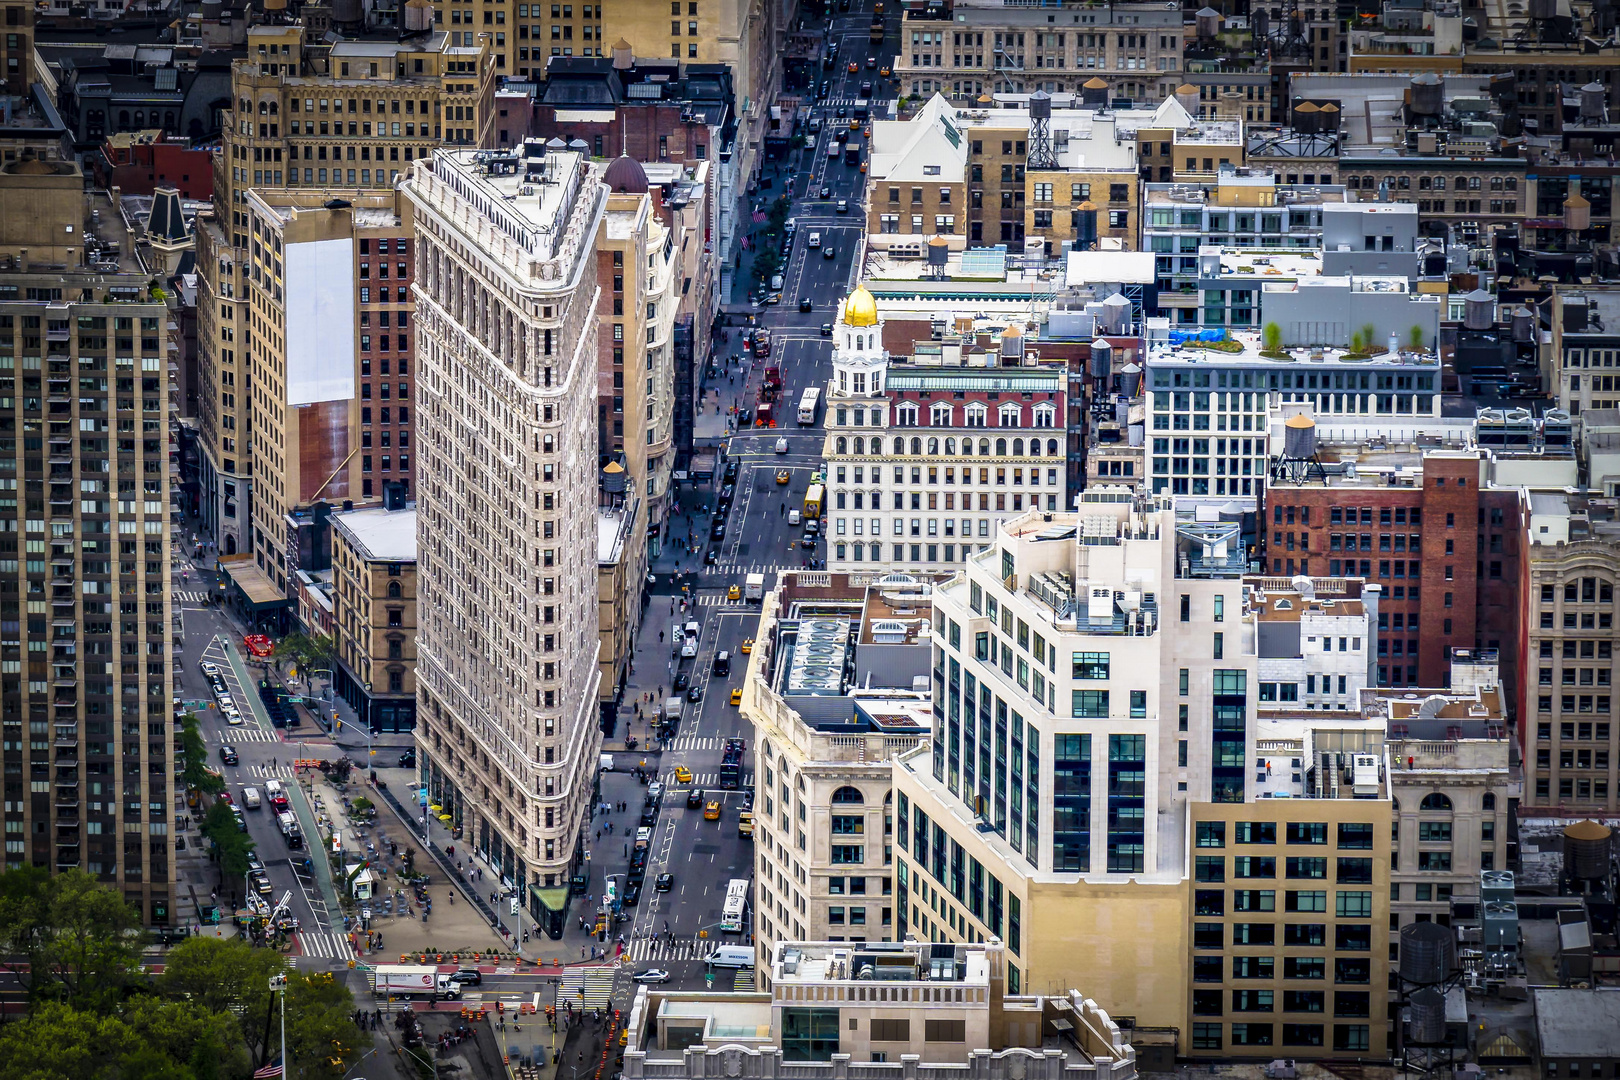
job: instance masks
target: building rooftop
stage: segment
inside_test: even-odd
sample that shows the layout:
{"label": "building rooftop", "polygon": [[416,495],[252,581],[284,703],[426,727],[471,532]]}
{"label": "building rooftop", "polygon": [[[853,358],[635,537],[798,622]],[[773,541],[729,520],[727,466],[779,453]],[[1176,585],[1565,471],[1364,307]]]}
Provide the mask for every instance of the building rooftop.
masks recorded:
{"label": "building rooftop", "polygon": [[368,561],[393,562],[415,562],[417,557],[416,513],[414,504],[408,504],[406,509],[390,511],[382,508],[369,508],[334,513],[331,518],[335,528],[342,532],[350,544]]}
{"label": "building rooftop", "polygon": [[1218,257],[1218,273],[1224,287],[1236,287],[1245,279],[1262,282],[1289,280],[1321,276],[1323,272],[1321,253],[1307,250],[1239,248],[1220,247],[1213,245],[1199,245],[1200,276],[1212,277],[1206,261],[1212,256]]}
{"label": "building rooftop", "polygon": [[1543,1060],[1575,1058],[1611,1059],[1615,1052],[1615,1032],[1620,1031],[1620,989],[1574,989],[1548,988],[1534,990],[1535,1018],[1539,1054]]}
{"label": "building rooftop", "polygon": [[628,509],[597,507],[598,566],[616,564],[622,557],[633,519]]}
{"label": "building rooftop", "polygon": [[[586,153],[555,138],[547,142],[532,138],[517,146],[501,150],[437,150],[430,158],[416,162],[415,170],[447,185],[458,197],[470,203],[481,216],[493,222],[499,233],[534,260],[560,259],[569,248],[576,253],[595,241],[593,236],[575,235],[570,222],[580,198],[598,198],[606,191],[599,181],[599,168],[592,166]],[[560,269],[564,279],[571,275],[572,265]]]}
{"label": "building rooftop", "polygon": [[989,988],[990,969],[988,959],[982,946],[908,942],[887,943],[777,942],[769,959],[773,996],[779,1000],[798,1000],[797,988],[807,984],[877,982],[889,986],[908,983],[948,984]]}
{"label": "building rooftop", "polygon": [[[1371,368],[1439,368],[1437,354],[1414,352],[1403,348],[1390,349],[1386,343],[1372,352],[1357,353],[1348,349],[1333,347],[1289,347],[1267,356],[1261,336],[1253,332],[1171,330],[1167,337],[1150,340],[1148,351],[1148,367],[1180,365],[1248,366],[1262,368],[1280,368],[1307,365],[1340,370]],[[1203,340],[1202,334],[1218,335],[1214,341]],[[1342,279],[1321,279],[1329,282]]]}

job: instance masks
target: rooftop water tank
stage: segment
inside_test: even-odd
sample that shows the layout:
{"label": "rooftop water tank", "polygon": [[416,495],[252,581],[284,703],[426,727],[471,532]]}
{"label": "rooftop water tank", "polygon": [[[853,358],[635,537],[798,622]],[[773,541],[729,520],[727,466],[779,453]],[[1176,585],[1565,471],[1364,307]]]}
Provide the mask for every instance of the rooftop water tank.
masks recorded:
{"label": "rooftop water tank", "polygon": [[1467,330],[1490,330],[1495,325],[1495,297],[1490,293],[1482,289],[1477,289],[1464,297],[1465,304],[1464,325]]}

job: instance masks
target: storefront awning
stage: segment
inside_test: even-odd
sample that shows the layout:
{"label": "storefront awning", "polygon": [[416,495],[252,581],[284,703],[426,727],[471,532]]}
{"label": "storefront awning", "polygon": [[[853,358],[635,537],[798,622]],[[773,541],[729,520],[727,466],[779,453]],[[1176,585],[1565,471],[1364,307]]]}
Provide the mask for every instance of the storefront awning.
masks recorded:
{"label": "storefront awning", "polygon": [[220,560],[220,568],[229,578],[234,587],[254,610],[265,610],[292,605],[292,601],[281,592],[274,583],[253,561],[251,556],[243,556],[234,561]]}

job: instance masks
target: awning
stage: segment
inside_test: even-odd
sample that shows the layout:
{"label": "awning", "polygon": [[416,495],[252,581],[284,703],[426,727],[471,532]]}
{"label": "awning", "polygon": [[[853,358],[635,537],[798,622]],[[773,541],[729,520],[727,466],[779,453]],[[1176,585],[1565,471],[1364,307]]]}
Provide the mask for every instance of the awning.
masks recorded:
{"label": "awning", "polygon": [[293,602],[281,592],[274,583],[253,561],[251,556],[242,556],[232,561],[220,559],[220,568],[230,579],[232,584],[242,595],[250,606],[256,610],[290,606]]}

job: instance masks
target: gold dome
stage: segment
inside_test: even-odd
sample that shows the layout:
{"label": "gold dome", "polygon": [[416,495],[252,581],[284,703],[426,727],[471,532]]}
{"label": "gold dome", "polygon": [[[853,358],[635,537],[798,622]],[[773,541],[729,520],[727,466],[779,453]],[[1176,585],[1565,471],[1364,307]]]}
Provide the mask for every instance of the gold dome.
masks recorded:
{"label": "gold dome", "polygon": [[875,299],[871,293],[863,286],[858,286],[846,300],[844,306],[844,320],[847,325],[854,327],[868,327],[877,325],[878,320]]}

